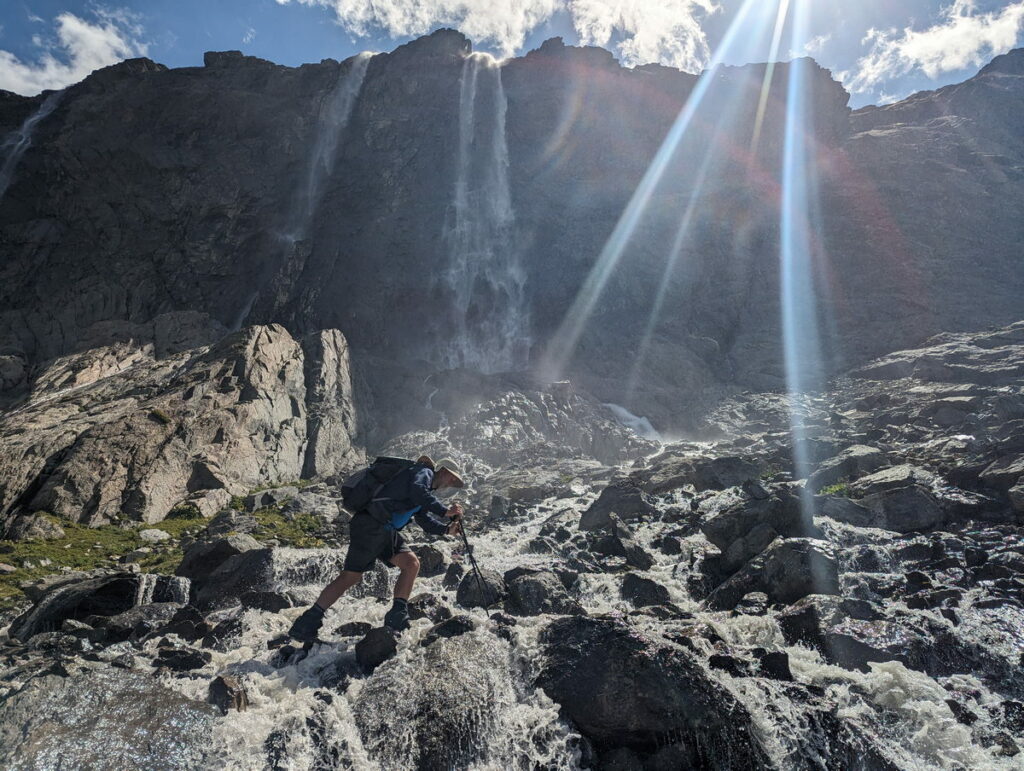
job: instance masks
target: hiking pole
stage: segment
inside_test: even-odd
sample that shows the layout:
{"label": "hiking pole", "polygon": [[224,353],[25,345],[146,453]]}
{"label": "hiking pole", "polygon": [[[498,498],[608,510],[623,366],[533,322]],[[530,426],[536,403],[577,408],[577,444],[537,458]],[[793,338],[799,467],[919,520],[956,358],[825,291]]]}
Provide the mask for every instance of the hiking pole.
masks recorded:
{"label": "hiking pole", "polygon": [[[460,516],[459,529],[466,549],[466,553],[470,560],[471,566],[476,578],[481,595],[482,601],[486,603],[489,596],[487,589],[477,562],[473,553],[473,549],[468,540],[464,524]],[[488,603],[484,605],[485,612],[493,603]]]}

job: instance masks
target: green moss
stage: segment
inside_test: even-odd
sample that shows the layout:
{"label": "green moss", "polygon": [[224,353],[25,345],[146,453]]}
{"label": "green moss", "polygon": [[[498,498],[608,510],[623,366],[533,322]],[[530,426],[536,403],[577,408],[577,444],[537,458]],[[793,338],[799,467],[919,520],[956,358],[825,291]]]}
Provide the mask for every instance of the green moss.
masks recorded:
{"label": "green moss", "polygon": [[841,482],[821,488],[818,494],[825,495],[830,495],[848,497],[852,497],[851,493],[852,493],[849,482]]}
{"label": "green moss", "polygon": [[246,510],[245,509],[244,498],[241,496],[233,496],[228,506],[230,508],[236,511],[242,512]]}
{"label": "green moss", "polygon": [[762,471],[759,478],[764,481],[769,481],[777,475],[782,472],[782,468],[779,465],[771,464]]}
{"label": "green moss", "polygon": [[279,507],[268,507],[254,512],[259,528],[252,534],[258,540],[276,539],[284,545],[306,548],[323,547],[324,543],[316,534],[323,524],[315,515],[301,513],[296,515],[290,520],[281,514]]}
{"label": "green moss", "polygon": [[172,419],[167,413],[160,409],[156,408],[152,408],[149,414],[152,419],[164,425],[168,425],[172,423]]}

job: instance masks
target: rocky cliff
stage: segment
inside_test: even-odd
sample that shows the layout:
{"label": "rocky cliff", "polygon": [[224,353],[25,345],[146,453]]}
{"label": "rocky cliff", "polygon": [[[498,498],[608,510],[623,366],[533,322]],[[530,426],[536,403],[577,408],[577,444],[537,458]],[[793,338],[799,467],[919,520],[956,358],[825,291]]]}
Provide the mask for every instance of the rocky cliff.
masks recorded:
{"label": "rocky cliff", "polygon": [[[205,67],[172,69],[141,58],[96,72],[46,106],[0,203],[0,405],[19,404],[52,360],[112,342],[102,337],[107,322],[149,324],[162,313],[202,312],[227,329],[278,322],[295,337],[338,328],[351,342],[357,387],[375,395],[381,438],[437,417],[420,409],[432,389],[425,376],[460,364],[477,369],[524,369],[537,361],[587,277],[624,207],[695,84],[696,77],[661,67],[621,68],[608,52],[550,41],[523,57],[497,63],[469,54],[470,42],[455,31],[441,31],[385,54],[288,68],[231,52],[208,54]],[[911,97],[899,104],[850,112],[844,90],[823,70],[808,64],[810,135],[819,178],[821,263],[815,281],[830,373],[946,331],[975,329],[1024,317],[1021,256],[1024,154],[1019,129],[1024,111],[1023,51],[1002,56],[965,84]],[[732,389],[780,387],[779,195],[788,64],[776,68],[759,140],[752,142],[765,67],[723,68],[669,167],[592,316],[565,373],[598,395],[652,418],[661,429],[692,429],[702,413]],[[47,98],[0,97],[0,132],[14,132],[39,113]],[[626,383],[649,323],[645,313],[664,284],[663,315],[653,327],[633,388]],[[664,273],[676,229],[695,190],[692,220],[676,272]],[[496,340],[519,341],[492,356]]]}

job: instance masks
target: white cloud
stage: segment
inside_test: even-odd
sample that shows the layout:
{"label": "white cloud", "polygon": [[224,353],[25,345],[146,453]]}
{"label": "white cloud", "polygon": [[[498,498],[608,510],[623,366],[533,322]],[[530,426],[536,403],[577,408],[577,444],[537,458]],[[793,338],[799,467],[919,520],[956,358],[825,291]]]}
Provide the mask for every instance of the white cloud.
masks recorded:
{"label": "white cloud", "polygon": [[804,53],[813,56],[820,54],[824,48],[832,39],[832,33],[819,35],[814,37],[804,45]]}
{"label": "white cloud", "polygon": [[96,22],[92,23],[66,11],[55,18],[56,39],[49,42],[39,37],[33,37],[33,44],[42,49],[38,61],[23,61],[8,51],[0,49],[0,88],[26,95],[34,95],[45,89],[59,89],[79,81],[96,69],[107,66],[127,58],[144,55],[148,47],[139,39],[143,32],[132,15],[125,11],[96,10]]}
{"label": "white cloud", "polygon": [[283,5],[291,2],[332,8],[340,25],[356,36],[367,36],[382,32],[391,37],[420,35],[440,26],[455,26],[478,44],[492,48],[502,56],[512,55],[522,47],[528,34],[560,12],[567,13],[583,44],[612,45],[626,65],[657,62],[689,69],[700,69],[708,58],[708,44],[698,16],[718,10],[714,0],[519,0],[276,0]]}
{"label": "white cloud", "polygon": [[252,42],[256,37],[256,30],[252,27],[248,27],[242,38],[243,44],[248,44]]}
{"label": "white cloud", "polygon": [[707,61],[709,54],[708,42],[698,16],[712,13],[718,8],[711,0],[572,0],[569,7],[574,26],[583,44],[607,45],[614,40],[622,40],[615,46],[624,64],[633,65],[656,62],[692,71],[701,69]]}
{"label": "white cloud", "polygon": [[941,22],[923,30],[909,28],[884,30],[870,29],[863,42],[872,46],[870,52],[859,60],[853,72],[841,73],[840,77],[851,91],[861,93],[870,91],[889,80],[918,70],[932,79],[944,73],[980,65],[987,59],[1006,52],[1015,46],[1024,25],[1024,0],[1013,2],[998,11],[978,13],[975,0],[955,0],[953,4],[943,9]]}

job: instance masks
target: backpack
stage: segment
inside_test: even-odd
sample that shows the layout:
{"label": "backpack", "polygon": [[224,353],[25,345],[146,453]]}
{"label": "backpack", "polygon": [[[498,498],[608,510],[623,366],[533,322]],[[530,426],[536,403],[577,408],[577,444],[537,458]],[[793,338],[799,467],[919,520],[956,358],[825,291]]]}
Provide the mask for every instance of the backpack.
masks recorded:
{"label": "backpack", "polygon": [[376,458],[370,466],[354,473],[345,479],[341,487],[342,502],[345,509],[354,514],[364,510],[377,520],[383,523],[390,521],[390,514],[382,506],[372,505],[388,499],[378,497],[381,490],[401,472],[416,465],[415,461],[399,458],[383,456]]}

